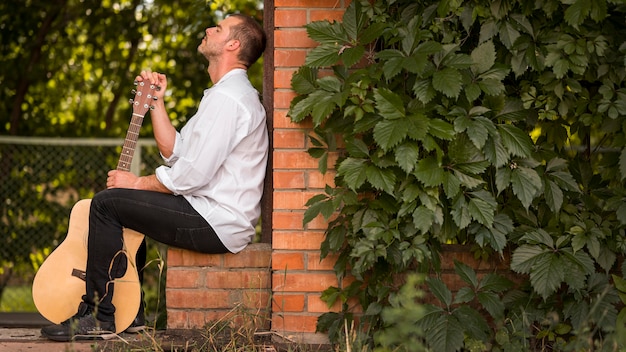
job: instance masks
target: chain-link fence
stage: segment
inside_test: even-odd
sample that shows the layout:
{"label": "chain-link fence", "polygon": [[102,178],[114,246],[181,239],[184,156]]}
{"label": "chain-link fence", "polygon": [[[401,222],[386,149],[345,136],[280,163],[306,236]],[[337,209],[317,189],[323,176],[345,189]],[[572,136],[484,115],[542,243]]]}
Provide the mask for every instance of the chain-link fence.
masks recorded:
{"label": "chain-link fence", "polygon": [[[36,312],[31,296],[31,283],[37,268],[45,258],[67,235],[69,215],[72,207],[78,200],[91,197],[97,192],[105,188],[107,172],[117,166],[123,140],[5,137],[0,137],[0,312]],[[136,149],[131,170],[140,175],[152,173],[161,160],[153,140],[140,140]]]}

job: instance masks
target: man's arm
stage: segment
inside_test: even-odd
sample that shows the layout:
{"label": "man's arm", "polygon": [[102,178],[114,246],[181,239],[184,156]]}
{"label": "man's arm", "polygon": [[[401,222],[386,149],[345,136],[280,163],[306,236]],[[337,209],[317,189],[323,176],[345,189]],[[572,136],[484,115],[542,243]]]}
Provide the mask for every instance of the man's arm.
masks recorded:
{"label": "man's arm", "polygon": [[139,177],[130,172],[118,170],[112,170],[108,172],[107,184],[107,188],[122,188],[144,190],[171,194],[173,193],[159,181],[155,175],[151,175]]}
{"label": "man's arm", "polygon": [[176,131],[169,118],[163,99],[167,88],[167,80],[166,75],[160,73],[147,71],[142,71],[140,75],[135,78],[139,81],[147,81],[160,87],[160,90],[155,93],[157,99],[154,103],[154,108],[150,112],[153,128],[155,140],[158,148],[161,153],[165,158],[169,158],[173,152],[176,136]]}

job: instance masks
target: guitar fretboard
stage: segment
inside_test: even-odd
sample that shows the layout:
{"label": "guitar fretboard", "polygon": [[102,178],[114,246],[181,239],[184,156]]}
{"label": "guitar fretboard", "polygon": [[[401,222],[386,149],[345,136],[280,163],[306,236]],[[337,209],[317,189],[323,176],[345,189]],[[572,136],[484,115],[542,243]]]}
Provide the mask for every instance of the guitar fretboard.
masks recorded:
{"label": "guitar fretboard", "polygon": [[143,116],[134,113],[130,123],[123,146],[123,148],[117,166],[117,170],[126,171],[130,171],[131,165],[138,139],[140,130],[143,120]]}

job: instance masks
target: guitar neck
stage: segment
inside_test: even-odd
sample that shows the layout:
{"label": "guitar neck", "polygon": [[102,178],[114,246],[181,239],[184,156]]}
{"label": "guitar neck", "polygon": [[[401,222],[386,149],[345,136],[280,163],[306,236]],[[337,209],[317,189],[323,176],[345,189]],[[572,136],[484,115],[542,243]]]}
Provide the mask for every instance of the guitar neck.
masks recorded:
{"label": "guitar neck", "polygon": [[117,166],[117,170],[126,171],[130,171],[132,161],[137,143],[141,126],[143,121],[144,116],[134,113],[133,114],[126,136],[121,154]]}

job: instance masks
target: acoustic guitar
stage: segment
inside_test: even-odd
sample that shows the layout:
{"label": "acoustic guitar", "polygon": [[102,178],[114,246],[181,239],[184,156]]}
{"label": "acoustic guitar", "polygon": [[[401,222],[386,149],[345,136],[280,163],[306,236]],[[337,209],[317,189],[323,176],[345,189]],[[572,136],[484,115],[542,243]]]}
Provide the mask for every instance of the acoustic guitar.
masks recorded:
{"label": "acoustic guitar", "polygon": [[[65,239],[45,260],[35,275],[32,287],[32,294],[35,305],[41,315],[57,325],[75,315],[86,291],[86,273],[89,221],[90,199],[83,199],[75,204],[70,215],[68,233]],[[117,277],[110,272],[110,281],[114,286],[112,301],[116,309],[115,314],[116,334],[124,331],[136,317],[141,301],[141,289],[135,261],[136,254],[144,238],[144,234],[128,229],[123,230],[123,249],[114,260],[125,260],[127,265],[124,275]],[[132,117],[117,167],[118,170],[129,171],[134,153],[143,119],[148,110],[152,108],[151,102],[156,99],[154,92],[160,88],[145,82],[135,82],[137,86],[134,97],[131,101],[133,107]]]}

